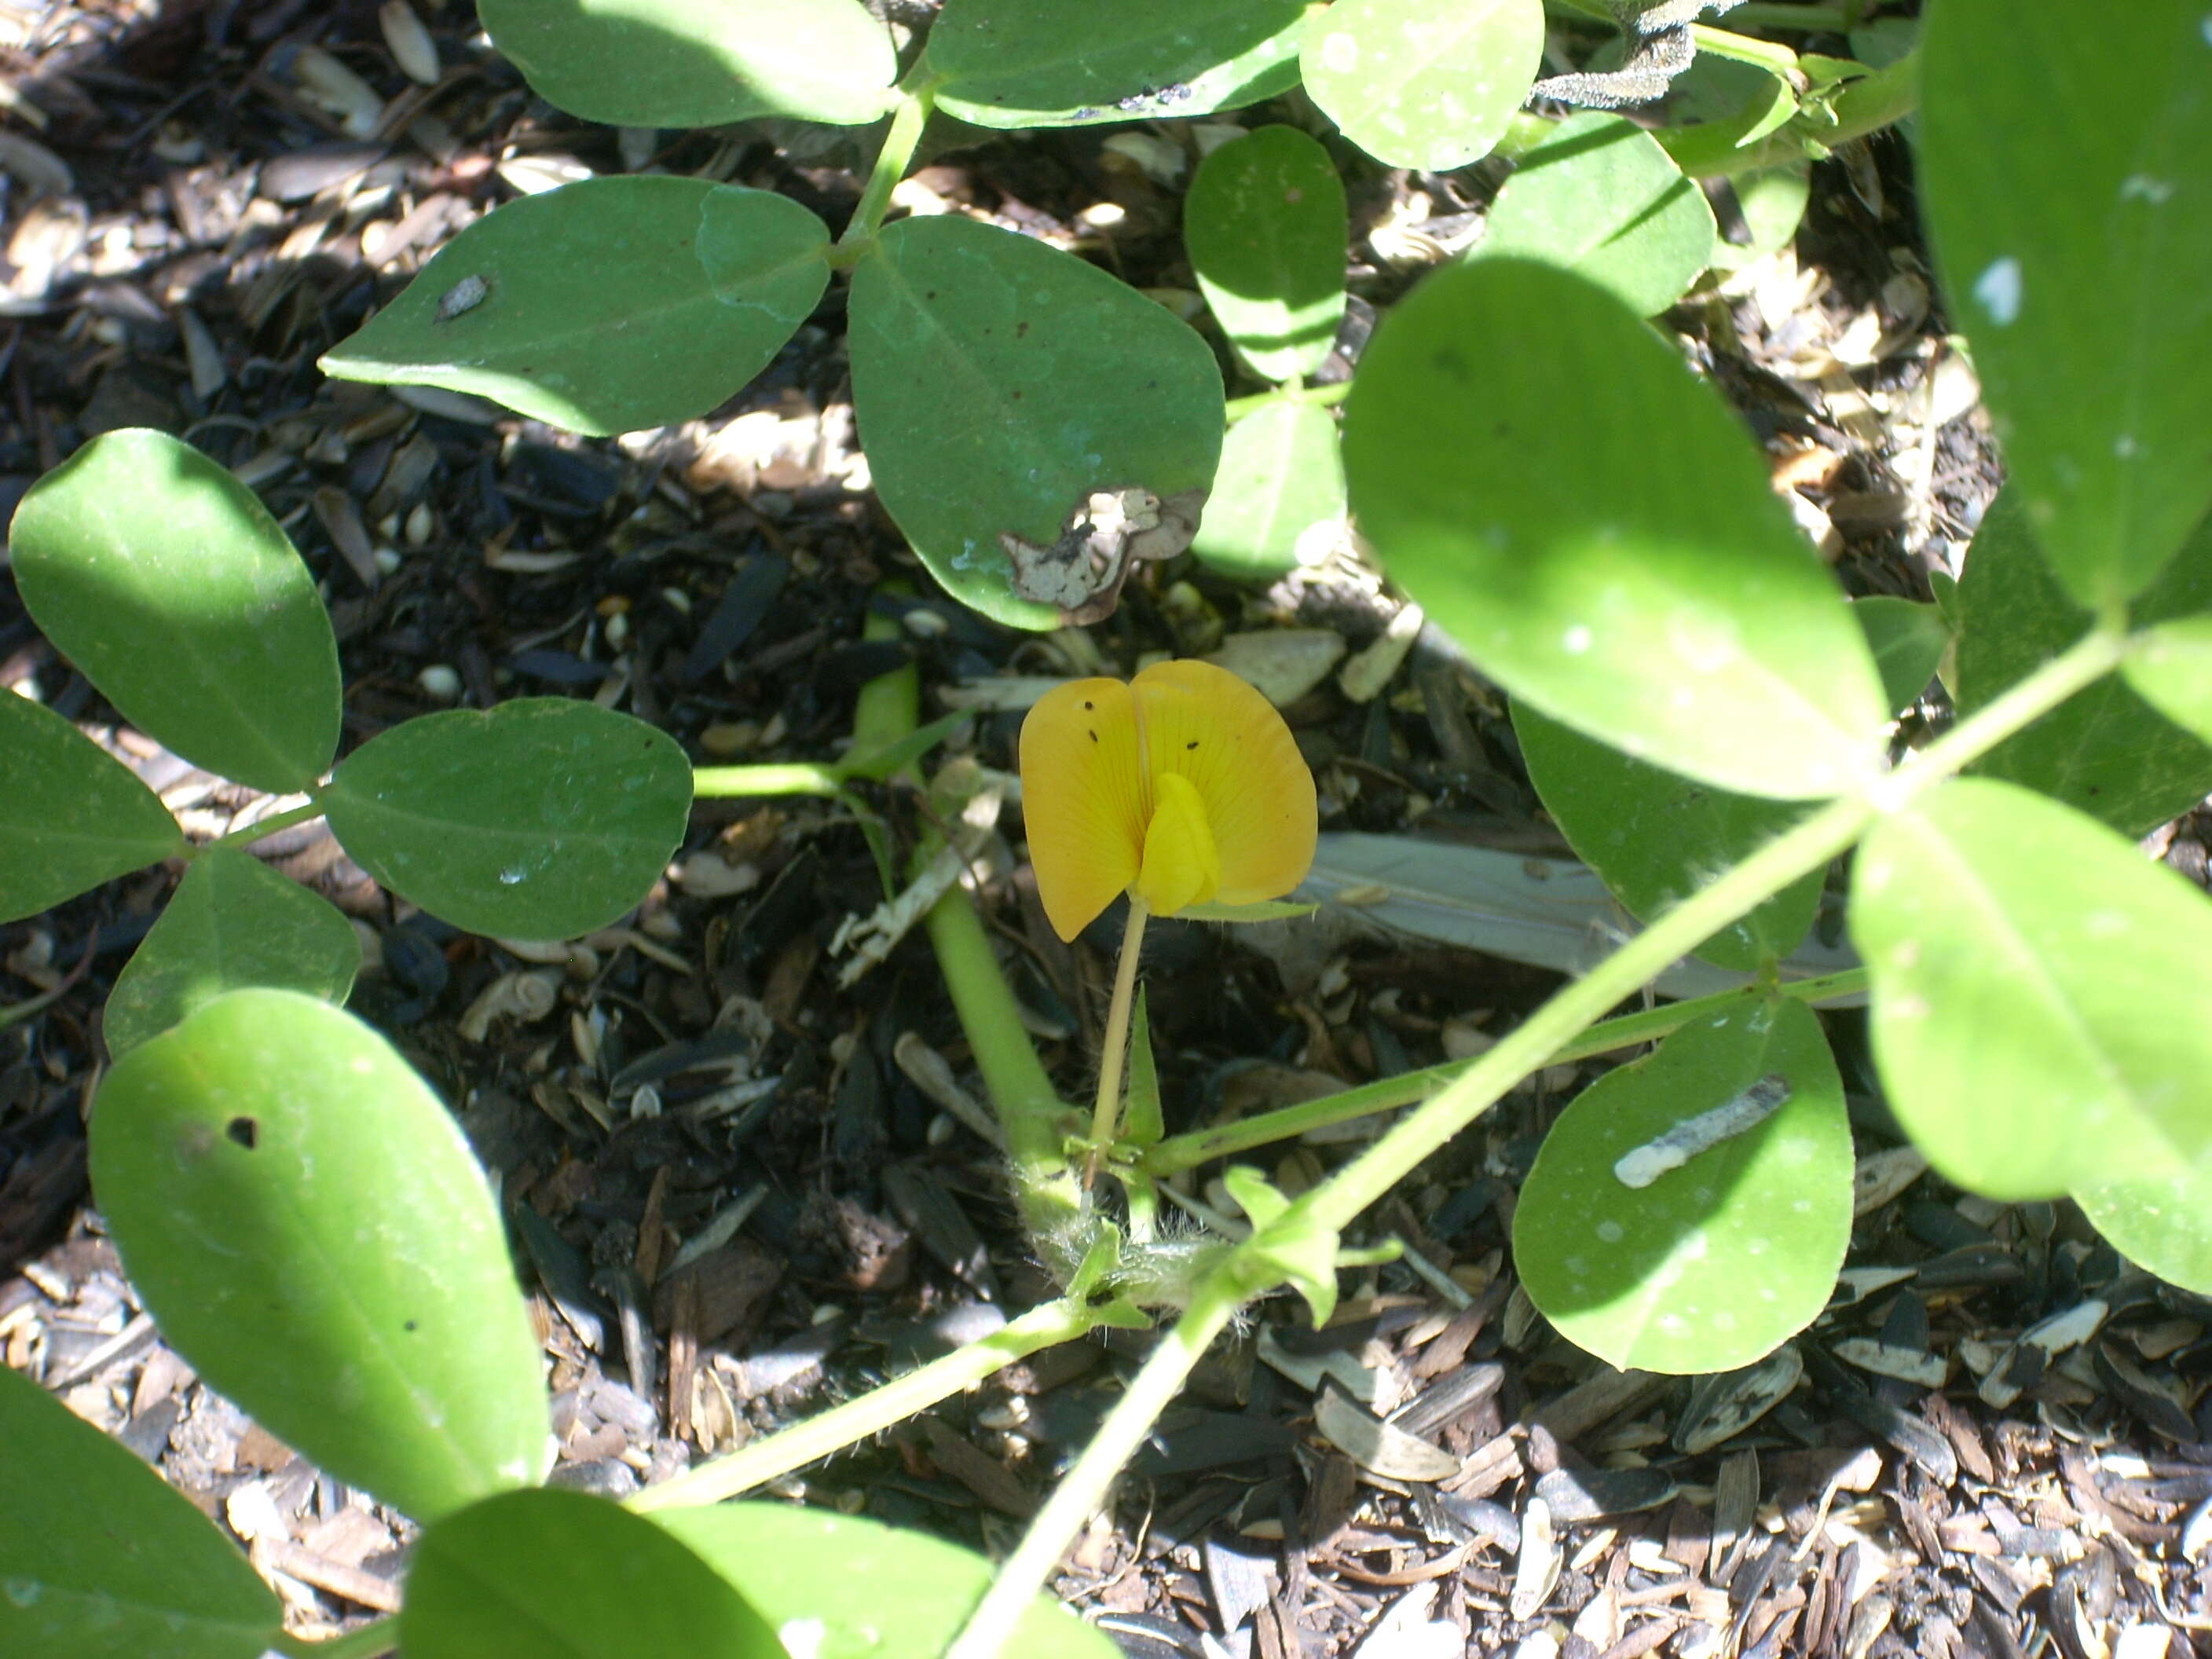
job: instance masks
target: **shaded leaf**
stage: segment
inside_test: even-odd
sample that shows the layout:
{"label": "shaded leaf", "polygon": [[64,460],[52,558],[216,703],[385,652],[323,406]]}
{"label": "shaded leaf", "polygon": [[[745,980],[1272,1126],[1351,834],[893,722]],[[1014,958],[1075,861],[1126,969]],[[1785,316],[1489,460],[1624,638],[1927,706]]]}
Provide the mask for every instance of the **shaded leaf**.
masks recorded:
{"label": "shaded leaf", "polygon": [[1878,823],[1859,852],[1850,909],[1851,931],[1872,975],[1870,1030],[1883,1083],[1899,1121],[1947,1179],[1994,1197],[2027,1200],[2108,1182],[2161,1177],[2212,1152],[2212,1117],[2201,1108],[2203,1078],[2212,1073],[2212,1030],[2201,1018],[2194,981],[2212,948],[2212,900],[2173,872],[2148,861],[2128,840],[2043,796],[2004,783],[1956,780]]}
{"label": "shaded leaf", "polygon": [[714,126],[766,113],[848,125],[872,121],[891,105],[896,64],[890,33],[854,0],[749,0],[741,7],[723,0],[479,0],[479,19],[494,42],[550,103],[587,120],[647,128]]}
{"label": "shaded leaf", "polygon": [[514,200],[474,222],[443,246],[398,298],[320,360],[331,376],[374,383],[429,385],[477,394],[569,430],[599,435],[672,423],[708,413],[763,369],[819,301],[828,282],[828,231],[811,211],[781,195],[686,178],[641,175],[589,179]]}
{"label": "shaded leaf", "polygon": [[728,1582],[673,1534],[606,1499],[557,1489],[538,1489],[495,1496],[432,1524],[414,1548],[400,1620],[400,1641],[410,1659],[474,1659],[514,1652],[526,1632],[527,1651],[544,1659],[788,1659],[774,1628]]}
{"label": "shaded leaf", "polygon": [[1345,312],[1347,225],[1345,190],[1334,162],[1322,144],[1295,127],[1270,125],[1221,145],[1200,162],[1183,204],[1183,238],[1200,289],[1240,358],[1260,377],[1277,382],[1314,372],[1328,357]]}
{"label": "shaded leaf", "polygon": [[1218,465],[1192,550],[1208,566],[1240,580],[1270,581],[1296,568],[1298,539],[1309,528],[1341,520],[1346,504],[1344,473],[1335,420],[1328,410],[1310,404],[1285,400],[1256,409],[1229,427],[1222,445]]}
{"label": "shaded leaf", "polygon": [[1150,1032],[1146,988],[1140,983],[1137,989],[1130,1036],[1128,1079],[1125,1093],[1121,1139],[1125,1145],[1140,1149],[1155,1144],[1165,1135],[1161,1093]]}
{"label": "shaded leaf", "polygon": [[335,639],[312,577],[283,530],[247,487],[199,451],[161,432],[128,428],[100,435],[33,485],[17,509],[9,536],[13,564],[22,599],[45,634],[131,723],[196,765],[254,787],[285,793],[310,787],[331,761],[340,726],[340,680]]}
{"label": "shaded leaf", "polygon": [[1213,477],[1224,422],[1220,374],[1205,342],[1171,313],[1096,267],[1036,240],[955,216],[910,218],[888,226],[854,273],[849,334],[856,414],[878,495],[934,576],[963,602],[1002,623],[1038,629],[1059,625],[1061,607],[1016,592],[1008,538],[1048,550],[1089,515],[1094,494],[1140,489],[1162,501],[1204,492]]}
{"label": "shaded leaf", "polygon": [[2166,718],[2205,742],[2212,744],[2212,616],[2198,615],[2172,621],[2152,629],[2124,667],[2129,685]]}
{"label": "shaded leaf", "polygon": [[1675,350],[1609,295],[1571,273],[1503,257],[1445,269],[1429,278],[1386,318],[1364,356],[1346,417],[1345,458],[1352,507],[1389,571],[1486,672],[1523,702],[1641,760],[1741,793],[1790,799],[1835,793],[1881,769],[1887,711],[1871,656],[1839,593],[1769,489],[1761,457],[1714,392],[1692,376]]}
{"label": "shaded leaf", "polygon": [[486,1182],[450,1115],[383,1038],[342,1012],[295,992],[248,988],[221,997],[122,1057],[100,1087],[90,1132],[90,1169],[99,1200],[135,1285],[168,1340],[210,1382],[330,1473],[420,1520],[538,1477],[546,1462],[547,1421],[538,1352]]}
{"label": "shaded leaf", "polygon": [[252,986],[289,989],[343,1006],[361,966],[361,945],[351,923],[331,904],[241,849],[216,844],[196,857],[162,914],[118,978],[104,1010],[103,1030],[111,1056],[118,1058],[228,991]]}
{"label": "shaded leaf", "polygon": [[1588,111],[1571,117],[1523,156],[1488,211],[1486,234],[1471,258],[1517,255],[1573,270],[1615,295],[1628,308],[1647,317],[1674,303],[1712,258],[1716,231],[1713,216],[1703,193],[1649,134],[1618,115]]}
{"label": "shaded leaf", "polygon": [[[811,1653],[811,1659],[939,1659],[991,1583],[993,1567],[984,1557],[927,1534],[809,1507],[761,1502],[656,1510],[648,1519],[673,1534],[735,1587],[784,1637],[789,1651]],[[1004,1651],[1030,1659],[1113,1659],[1118,1650],[1108,1637],[1041,1595],[1018,1621]]]}
{"label": "shaded leaf", "polygon": [[[2121,676],[2110,676],[2083,690],[1977,760],[1970,771],[2036,788],[2130,835],[2140,835],[2192,806],[2212,789],[2212,749],[2160,714]],[[1973,714],[2089,631],[2093,616],[2067,596],[2045,562],[2028,528],[2023,501],[2009,486],[1990,505],[1978,530],[1954,600],[1960,611],[1955,690],[1961,715]],[[2212,609],[2212,524],[2206,525],[2130,611],[2137,627]]]}
{"label": "shaded leaf", "polygon": [[1528,94],[1540,65],[1545,25],[1540,0],[1335,0],[1306,32],[1300,64],[1307,92],[1354,143],[1386,165],[1446,171],[1480,159],[1492,149]]}
{"label": "shaded leaf", "polygon": [[1850,613],[1859,623],[1875,658],[1889,708],[1895,713],[1907,709],[1923,694],[1953,640],[1950,627],[1939,605],[1888,596],[1869,596],[1853,600]]}
{"label": "shaded leaf", "polygon": [[385,886],[457,927],[481,933],[519,939],[569,939],[613,921],[644,898],[683,836],[690,803],[691,772],[674,739],[642,722],[584,702],[542,697],[511,701],[486,712],[454,710],[410,720],[373,738],[338,766],[322,797],[332,830],[362,866]]}
{"label": "shaded leaf", "polygon": [[[1648,923],[1802,817],[1802,807],[1718,789],[1642,763],[1522,706],[1515,707],[1512,720],[1534,786],[1577,854],[1601,875],[1629,912]],[[1700,946],[1696,955],[1717,965],[1747,972],[1785,957],[1804,939],[1818,905],[1825,872],[1814,869],[1775,894]]]}
{"label": "shaded leaf", "polygon": [[994,128],[1085,125],[1204,114],[1278,95],[1296,83],[1297,48],[1304,18],[1303,0],[1117,0],[1112,7],[1071,8],[1058,0],[948,0],[932,27],[925,64],[943,80],[935,91],[938,107],[962,119]]}
{"label": "shaded leaf", "polygon": [[256,1659],[278,1641],[283,1608],[246,1559],[193,1504],[129,1449],[83,1421],[27,1377],[0,1365],[0,1650],[20,1655],[67,1655],[75,1659]]}
{"label": "shaded leaf", "polygon": [[184,849],[179,825],[158,797],[129,769],[61,716],[24,697],[0,692],[0,922],[33,915],[116,878]]}
{"label": "shaded leaf", "polygon": [[[1850,1241],[1853,1152],[1841,1081],[1816,1017],[1799,1002],[1783,999],[1680,1029],[1648,1058],[1610,1072],[1573,1100],[1547,1137],[1514,1212],[1514,1261],[1532,1299],[1564,1335],[1614,1365],[1688,1375],[1748,1365],[1809,1323],[1826,1303]],[[1778,1105],[1742,1104],[1746,1091],[1771,1076],[1789,1090]],[[1670,1133],[1691,1144],[1721,1135],[1667,1167],[1684,1146],[1668,1146]]]}
{"label": "shaded leaf", "polygon": [[1917,167],[1923,212],[1954,316],[1964,323],[2011,480],[2057,578],[2074,599],[2090,606],[2142,592],[2212,504],[2212,376],[2185,369],[2212,360],[2212,52],[2201,0],[2140,0],[2087,26],[2069,8],[2022,7],[2008,0],[1951,0],[1930,10],[1924,33]]}

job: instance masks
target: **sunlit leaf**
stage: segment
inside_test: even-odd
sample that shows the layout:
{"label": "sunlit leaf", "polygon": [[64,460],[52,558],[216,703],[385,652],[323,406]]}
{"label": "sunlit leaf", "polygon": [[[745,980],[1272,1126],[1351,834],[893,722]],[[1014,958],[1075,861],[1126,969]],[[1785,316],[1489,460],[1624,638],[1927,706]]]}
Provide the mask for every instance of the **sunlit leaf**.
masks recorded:
{"label": "sunlit leaf", "polygon": [[1250,581],[1271,581],[1296,568],[1299,537],[1315,526],[1342,520],[1346,504],[1345,482],[1336,422],[1328,410],[1308,403],[1285,401],[1258,408],[1231,426],[1223,442],[1218,471],[1192,550],[1202,562],[1226,575]]}
{"label": "sunlit leaf", "polygon": [[332,1474],[421,1520],[539,1477],[549,1437],[539,1358],[489,1191],[452,1116],[382,1037],[342,1012],[296,992],[249,988],[222,996],[123,1056],[101,1084],[92,1116],[89,1164],[95,1193],[135,1287],[170,1342],[208,1382]]}
{"label": "sunlit leaf", "polygon": [[1538,70],[1545,34],[1540,0],[1335,0],[1308,28],[1300,60],[1306,91],[1354,143],[1384,164],[1444,172],[1487,155],[1523,101]]}
{"label": "sunlit leaf", "polygon": [[188,445],[160,432],[127,428],[97,437],[33,487],[17,510],[9,535],[13,564],[22,599],[46,635],[132,724],[199,767],[276,793],[307,787],[331,763],[340,727],[340,682],[335,637],[312,577],[280,526],[236,476]]}
{"label": "sunlit leaf", "polygon": [[1295,127],[1270,125],[1219,146],[1200,164],[1184,202],[1184,240],[1200,290],[1241,359],[1262,379],[1279,381],[1315,372],[1329,355],[1344,314],[1347,225],[1345,189],[1334,161],[1319,143]]}
{"label": "sunlit leaf", "polygon": [[2072,1194],[2093,1224],[2123,1255],[2152,1273],[2199,1296],[2212,1295],[2212,1171],[2201,1163],[2170,1174],[2076,1189]]}

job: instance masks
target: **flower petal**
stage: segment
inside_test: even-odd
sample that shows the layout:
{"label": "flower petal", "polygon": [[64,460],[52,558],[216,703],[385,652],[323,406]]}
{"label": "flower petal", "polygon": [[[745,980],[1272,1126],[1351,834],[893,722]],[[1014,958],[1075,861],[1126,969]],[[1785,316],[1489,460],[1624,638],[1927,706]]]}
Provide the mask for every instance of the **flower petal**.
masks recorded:
{"label": "flower petal", "polygon": [[1138,879],[1151,801],[1140,771],[1133,697],[1128,684],[1111,678],[1091,678],[1060,684],[1037,701],[1024,721],[1019,744],[1024,823],[1040,898],[1055,933],[1069,941]]}
{"label": "flower petal", "polygon": [[1156,665],[1139,674],[1131,686],[1141,741],[1152,780],[1170,773],[1188,780],[1202,800],[1219,859],[1220,886],[1213,899],[1238,906],[1279,896],[1294,890],[1310,868],[1317,840],[1317,808],[1314,780],[1283,718],[1264,696],[1242,678],[1206,662],[1182,660]]}
{"label": "flower petal", "polygon": [[1137,891],[1154,915],[1171,915],[1188,904],[1209,902],[1220,887],[1220,860],[1202,798],[1189,780],[1172,772],[1153,777],[1153,811],[1146,835]]}

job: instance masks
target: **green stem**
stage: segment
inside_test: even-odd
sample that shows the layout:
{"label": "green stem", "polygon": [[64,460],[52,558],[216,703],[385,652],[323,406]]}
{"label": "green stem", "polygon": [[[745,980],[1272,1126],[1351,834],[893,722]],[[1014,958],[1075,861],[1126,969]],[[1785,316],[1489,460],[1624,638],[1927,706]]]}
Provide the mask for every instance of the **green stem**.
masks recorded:
{"label": "green stem", "polygon": [[946,1651],[944,1659],[994,1659],[1071,1543],[1105,1498],[1115,1478],[1248,1294],[1248,1272],[1225,1264],[1206,1279],[1178,1322],[1164,1334],[1073,1467],[1037,1514],[961,1632]]}
{"label": "green stem", "polygon": [[[1417,1070],[1230,1124],[1163,1139],[1145,1152],[1137,1166],[1146,1175],[1159,1178],[1224,1157],[1425,1099],[1463,1076],[1477,1061],[1472,1058]],[[1867,972],[1861,968],[1767,987],[1758,984],[1645,1010],[1595,1024],[1552,1054],[1544,1065],[1570,1062],[1656,1040],[1702,1018],[1717,1017],[1776,994],[1817,1006],[1864,991]]]}
{"label": "green stem", "polygon": [[302,1659],[371,1659],[398,1650],[400,1633],[396,1620],[387,1617],[324,1641],[309,1641],[286,1632],[278,1634],[272,1644],[273,1650]]}
{"label": "green stem", "polygon": [[295,825],[313,821],[324,816],[325,808],[313,799],[301,805],[270,816],[243,830],[233,830],[209,844],[242,848]]}
{"label": "green stem", "polygon": [[1304,404],[1326,407],[1343,401],[1350,393],[1353,382],[1348,380],[1319,386],[1284,386],[1231,400],[1224,405],[1226,419],[1231,424],[1264,408],[1286,404]]}
{"label": "green stem", "polygon": [[811,762],[695,768],[692,785],[696,799],[719,799],[788,795],[833,796],[844,786],[836,769]]}
{"label": "green stem", "polygon": [[1817,811],[1746,859],[1631,939],[1581,980],[1562,989],[1447,1087],[1300,1203],[1316,1223],[1340,1230],[1528,1074],[1540,1066],[1614,1005],[1768,896],[1844,851],[1878,813],[1899,811],[1997,743],[2109,672],[2124,654],[2125,637],[2100,626],[1895,771]]}
{"label": "green stem", "polygon": [[1077,1299],[1064,1298],[1040,1305],[995,1332],[831,1409],[632,1496],[626,1506],[640,1511],[719,1503],[850,1447],[965,1390],[1031,1353],[1085,1336],[1097,1323],[1091,1311]]}
{"label": "green stem", "polygon": [[1091,1129],[1091,1150],[1086,1160],[1084,1180],[1086,1189],[1094,1182],[1101,1161],[1119,1129],[1121,1083],[1141,945],[1149,911],[1144,899],[1133,892],[1128,897],[1128,913],[1109,1001]]}
{"label": "green stem", "polygon": [[922,90],[908,94],[897,106],[858,206],[830,258],[833,268],[849,268],[880,229],[892,192],[908,168],[934,104],[932,93]]}
{"label": "green stem", "polygon": [[1914,112],[1919,100],[1919,50],[1916,48],[1892,64],[1847,82],[1829,100],[1826,123],[1814,126],[1802,112],[1774,132],[1750,145],[1713,150],[1707,131],[1718,123],[1656,130],[1653,135],[1689,176],[1701,178],[1738,175],[1823,157],[1837,147],[1893,125]]}

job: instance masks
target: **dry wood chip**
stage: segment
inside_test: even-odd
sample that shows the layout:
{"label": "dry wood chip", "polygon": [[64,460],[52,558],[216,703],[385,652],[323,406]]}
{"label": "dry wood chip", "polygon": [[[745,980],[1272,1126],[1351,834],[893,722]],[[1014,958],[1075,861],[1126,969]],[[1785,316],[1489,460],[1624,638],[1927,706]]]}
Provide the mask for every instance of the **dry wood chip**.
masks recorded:
{"label": "dry wood chip", "polygon": [[1036,1495],[1007,1468],[933,1415],[921,1419],[933,1462],[990,1507],[1018,1519],[1025,1519],[1036,1510]]}
{"label": "dry wood chip", "polygon": [[1747,1367],[1698,1378],[1692,1385],[1674,1429],[1673,1445],[1685,1455],[1696,1455],[1723,1443],[1766,1414],[1796,1387],[1803,1374],[1803,1361],[1795,1344],[1786,1344]]}
{"label": "dry wood chip", "polygon": [[654,1289],[653,1304],[654,1322],[665,1330],[672,1328],[680,1316],[681,1297],[690,1296],[695,1342],[713,1344],[750,1325],[763,1308],[781,1279],[782,1269],[779,1260],[748,1239],[738,1238],[664,1277]]}
{"label": "dry wood chip", "polygon": [[1390,1479],[1420,1481],[1439,1481],[1460,1473],[1461,1461],[1427,1440],[1373,1416],[1338,1389],[1326,1386],[1315,1402],[1315,1425],[1322,1437],[1370,1473]]}
{"label": "dry wood chip", "polygon": [[1547,1429],[1559,1442],[1571,1444],[1596,1426],[1635,1411],[1672,1384],[1674,1378],[1639,1370],[1619,1370],[1607,1365],[1547,1404],[1534,1415],[1534,1423]]}
{"label": "dry wood chip", "polygon": [[391,1580],[361,1568],[332,1561],[298,1545],[272,1539],[257,1546],[256,1557],[276,1571],[373,1611],[386,1613],[396,1613],[401,1605],[398,1587]]}
{"label": "dry wood chip", "polygon": [[1533,1618],[1544,1604],[1559,1582],[1562,1558],[1555,1540],[1549,1509],[1542,1498],[1531,1497],[1522,1514],[1522,1538],[1509,1603],[1510,1616],[1521,1622]]}
{"label": "dry wood chip", "polygon": [[1932,1390],[1940,1389],[1948,1379],[1950,1367],[1948,1357],[1884,1341],[1877,1338],[1850,1337],[1837,1340],[1830,1350],[1837,1358],[1867,1371]]}

